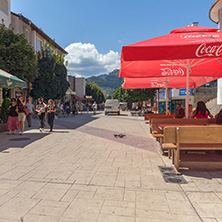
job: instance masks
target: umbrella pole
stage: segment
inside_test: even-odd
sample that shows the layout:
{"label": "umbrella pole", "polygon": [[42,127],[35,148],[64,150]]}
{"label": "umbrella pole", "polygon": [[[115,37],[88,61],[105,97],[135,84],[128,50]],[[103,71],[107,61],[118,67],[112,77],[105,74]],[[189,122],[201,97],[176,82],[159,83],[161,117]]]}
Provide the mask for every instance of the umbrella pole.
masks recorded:
{"label": "umbrella pole", "polygon": [[189,78],[190,68],[187,66],[186,68],[187,72],[186,87],[186,100],[185,115],[186,119],[188,119],[188,115],[189,101]]}
{"label": "umbrella pole", "polygon": [[168,83],[166,83],[166,89],[165,87],[166,93],[166,115],[168,115]]}

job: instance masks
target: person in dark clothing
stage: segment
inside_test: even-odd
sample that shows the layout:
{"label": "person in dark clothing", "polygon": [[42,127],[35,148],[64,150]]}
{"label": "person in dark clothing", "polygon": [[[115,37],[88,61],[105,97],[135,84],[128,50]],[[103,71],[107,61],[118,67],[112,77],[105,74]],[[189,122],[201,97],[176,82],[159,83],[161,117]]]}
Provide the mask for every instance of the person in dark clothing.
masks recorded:
{"label": "person in dark clothing", "polygon": [[177,104],[176,110],[174,114],[174,117],[177,118],[184,118],[185,116],[185,112],[184,107],[183,109],[181,104]]}
{"label": "person in dark clothing", "polygon": [[222,109],[221,109],[218,114],[215,115],[216,120],[216,124],[222,124]]}
{"label": "person in dark clothing", "polygon": [[49,99],[47,109],[48,124],[50,127],[50,132],[52,132],[54,121],[56,109],[56,107],[52,99]]}

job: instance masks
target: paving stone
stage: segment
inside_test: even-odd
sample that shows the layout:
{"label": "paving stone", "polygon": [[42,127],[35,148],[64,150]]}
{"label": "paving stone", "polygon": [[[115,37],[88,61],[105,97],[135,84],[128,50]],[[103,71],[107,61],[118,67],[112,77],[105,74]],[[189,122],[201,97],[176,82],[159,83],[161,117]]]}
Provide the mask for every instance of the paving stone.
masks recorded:
{"label": "paving stone", "polygon": [[[31,140],[12,142],[4,133],[0,133],[0,149],[7,145],[8,149],[0,153],[0,222],[17,221],[23,216],[24,222],[101,222],[150,222],[168,222],[172,221],[176,222],[191,221],[222,222],[221,214],[222,210],[222,172],[216,171],[183,171],[183,175],[188,182],[187,184],[173,184],[164,182],[158,166],[172,167],[171,159],[161,155],[159,145],[149,132],[149,126],[144,124],[143,117],[119,116],[106,116],[100,112],[95,117],[85,113],[74,118],[61,118],[55,121],[55,132],[51,133],[46,132],[41,134],[35,128],[39,125],[39,121],[33,120],[33,128],[24,130],[26,135]],[[126,133],[125,139],[115,138],[112,133]]]}

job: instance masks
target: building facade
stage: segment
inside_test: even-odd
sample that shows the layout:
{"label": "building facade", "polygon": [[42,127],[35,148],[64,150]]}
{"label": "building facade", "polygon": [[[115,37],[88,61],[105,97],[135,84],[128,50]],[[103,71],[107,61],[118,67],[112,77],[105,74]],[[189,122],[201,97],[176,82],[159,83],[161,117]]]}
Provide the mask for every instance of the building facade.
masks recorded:
{"label": "building facade", "polygon": [[1,19],[0,23],[2,23],[2,21],[3,21],[6,27],[10,27],[9,26],[11,23],[11,13],[10,0],[1,0],[0,3],[0,19]]}

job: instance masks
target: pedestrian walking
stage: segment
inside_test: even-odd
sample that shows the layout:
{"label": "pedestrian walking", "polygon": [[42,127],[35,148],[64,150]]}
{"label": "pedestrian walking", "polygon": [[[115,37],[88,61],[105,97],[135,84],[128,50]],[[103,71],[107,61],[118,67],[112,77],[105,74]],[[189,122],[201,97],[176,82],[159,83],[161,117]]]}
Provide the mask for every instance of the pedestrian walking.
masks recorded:
{"label": "pedestrian walking", "polygon": [[89,105],[87,101],[86,106],[87,113],[89,113]]}
{"label": "pedestrian walking", "polygon": [[97,105],[95,100],[92,106],[93,108],[93,114],[96,115]]}
{"label": "pedestrian walking", "polygon": [[39,98],[37,102],[36,108],[36,112],[37,111],[40,122],[40,129],[39,127],[40,132],[44,131],[44,122],[43,122],[45,117],[46,105],[42,100],[42,99]]}
{"label": "pedestrian walking", "polygon": [[50,127],[50,132],[52,132],[54,121],[55,117],[56,107],[53,100],[51,99],[49,99],[47,108],[47,112],[48,124]]}
{"label": "pedestrian walking", "polygon": [[18,114],[16,110],[17,108],[17,103],[15,98],[12,98],[11,101],[11,103],[8,108],[8,118],[7,125],[8,135],[10,135],[12,130],[13,130],[13,134],[15,135],[16,134],[16,130],[18,130],[19,129]]}
{"label": "pedestrian walking", "polygon": [[31,127],[32,123],[32,121],[33,115],[35,111],[35,107],[34,106],[31,102],[31,98],[29,97],[27,100],[26,107],[28,108],[29,112],[30,113],[26,116],[28,124],[28,127]]}
{"label": "pedestrian walking", "polygon": [[80,113],[82,116],[83,108],[83,104],[80,100],[79,107]]}
{"label": "pedestrian walking", "polygon": [[71,110],[74,117],[75,117],[76,112],[75,101],[73,101],[71,106]]}
{"label": "pedestrian walking", "polygon": [[62,112],[64,117],[65,117],[65,113],[64,108],[65,108],[63,102],[61,102],[59,106],[60,111],[59,112],[59,118],[61,115]]}
{"label": "pedestrian walking", "polygon": [[26,116],[25,111],[24,111],[26,103],[23,99],[21,95],[17,100],[17,107],[16,111],[18,114],[18,119],[20,128],[21,132],[20,130],[20,135],[23,135],[24,131],[24,128]]}

